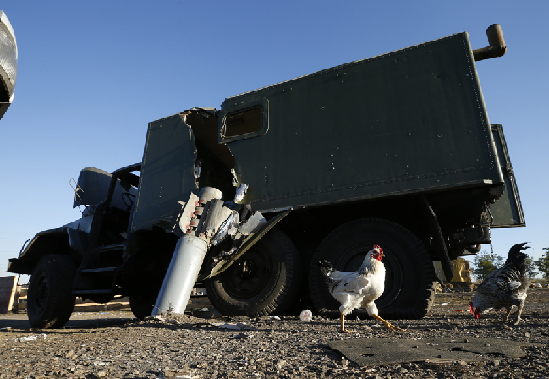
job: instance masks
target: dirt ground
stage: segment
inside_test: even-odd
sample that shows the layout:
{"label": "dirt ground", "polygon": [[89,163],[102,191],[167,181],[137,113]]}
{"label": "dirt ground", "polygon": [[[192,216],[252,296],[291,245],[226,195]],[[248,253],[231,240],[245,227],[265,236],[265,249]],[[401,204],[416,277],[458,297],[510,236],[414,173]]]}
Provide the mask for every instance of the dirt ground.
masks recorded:
{"label": "dirt ground", "polygon": [[[267,317],[252,319],[242,317],[202,318],[175,314],[171,319],[138,321],[127,311],[75,313],[65,328],[56,330],[31,330],[25,315],[0,315],[0,378],[277,378],[281,377],[340,378],[549,378],[549,372],[549,289],[530,289],[522,323],[516,326],[499,322],[504,312],[491,312],[478,321],[471,317],[467,304],[474,294],[459,292],[437,294],[434,307],[423,320],[395,320],[395,325],[405,328],[405,332],[391,332],[372,319],[360,320],[350,316],[348,326],[352,333],[343,334],[338,331],[339,321],[314,316],[311,322],[300,321],[298,317]],[[499,354],[475,354],[475,360],[464,359],[461,351],[455,350],[455,354],[435,356],[415,361],[405,360],[398,363],[369,365],[356,363],[351,354],[345,355],[329,346],[337,343],[350,346],[354,343],[373,341],[395,342],[395,350],[407,353],[426,344],[437,345],[430,340],[466,342],[484,341],[491,338],[492,347],[510,345],[516,342],[520,349],[522,357]],[[376,350],[370,354],[359,352],[362,357],[375,356]]]}

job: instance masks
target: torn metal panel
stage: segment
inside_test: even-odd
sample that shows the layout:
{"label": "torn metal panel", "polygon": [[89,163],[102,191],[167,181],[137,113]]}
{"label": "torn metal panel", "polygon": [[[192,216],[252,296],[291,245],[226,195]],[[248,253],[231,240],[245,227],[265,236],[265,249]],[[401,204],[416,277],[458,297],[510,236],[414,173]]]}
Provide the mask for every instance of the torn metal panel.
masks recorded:
{"label": "torn metal panel", "polygon": [[191,193],[187,202],[179,201],[179,207],[180,207],[173,218],[174,223],[171,229],[174,233],[180,237],[184,235],[191,227],[191,219],[195,214],[199,199],[197,195]]}
{"label": "torn metal panel", "polygon": [[195,179],[195,163],[197,155],[194,134],[189,125],[185,123],[184,115],[180,114],[175,115],[149,123],[140,176],[139,190],[131,227],[132,232],[151,229],[155,225],[162,225],[169,220],[167,225],[171,225],[175,205],[179,202],[187,200],[190,193],[197,190]]}
{"label": "torn metal panel", "polygon": [[487,187],[501,183],[503,179],[494,149],[490,125],[467,33],[462,33],[374,57],[346,64],[229,98],[222,105],[219,128],[222,134],[223,120],[235,110],[256,104],[259,99],[268,98],[268,133],[251,137],[247,134],[233,137],[227,143],[237,162],[239,182],[250,185],[245,200],[259,211],[290,206],[297,207],[470,186]]}
{"label": "torn metal panel", "polygon": [[229,210],[230,212],[229,216],[225,219],[212,239],[210,243],[214,246],[218,244],[224,240],[228,235],[232,236],[236,234],[239,222],[239,213],[235,211],[231,211],[225,207],[224,210]]}
{"label": "torn metal panel", "polygon": [[241,234],[246,236],[253,232],[264,225],[267,224],[267,221],[263,215],[259,212],[255,212],[247,221],[240,226],[238,230]]}
{"label": "torn metal panel", "polygon": [[237,203],[241,203],[243,200],[247,191],[248,187],[248,185],[246,184],[239,184],[236,194],[234,198],[234,202]]}
{"label": "torn metal panel", "polygon": [[[291,210],[288,210],[277,215],[268,222],[260,224],[263,226],[259,230],[250,233],[248,237],[244,240],[238,249],[235,248],[226,259],[220,261],[209,271],[211,272],[199,276],[198,280],[204,280],[215,276],[221,273],[231,266],[236,261],[259,240],[273,227],[280,221],[289,214]],[[256,226],[259,226],[257,222]]]}

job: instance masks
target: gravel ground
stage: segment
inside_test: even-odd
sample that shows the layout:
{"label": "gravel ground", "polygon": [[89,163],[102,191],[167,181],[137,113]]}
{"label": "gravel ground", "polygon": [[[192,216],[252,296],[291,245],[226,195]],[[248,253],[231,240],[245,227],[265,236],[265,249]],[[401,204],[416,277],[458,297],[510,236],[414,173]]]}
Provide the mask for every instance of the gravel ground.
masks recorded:
{"label": "gravel ground", "polygon": [[[281,377],[336,378],[537,378],[549,377],[549,356],[546,344],[549,339],[549,289],[530,289],[522,321],[518,326],[494,322],[503,316],[503,312],[494,312],[477,321],[466,311],[472,293],[446,293],[437,295],[435,305],[427,317],[418,321],[396,320],[393,324],[406,328],[406,332],[394,333],[380,326],[373,320],[349,320],[348,327],[354,332],[345,334],[338,332],[339,321],[314,317],[311,322],[302,322],[296,317],[250,319],[241,317],[207,319],[181,315],[172,316],[179,324],[156,320],[138,321],[126,312],[74,314],[64,330],[30,330],[25,315],[0,315],[0,378],[35,378],[54,377],[77,378],[277,378]],[[357,365],[335,350],[330,349],[328,342],[336,340],[374,337],[389,337],[413,339],[448,337],[453,338],[493,338],[533,343],[539,347],[525,347],[526,357],[493,359],[485,362],[448,361],[444,362],[431,361],[363,367]],[[241,329],[226,329],[230,325]]]}

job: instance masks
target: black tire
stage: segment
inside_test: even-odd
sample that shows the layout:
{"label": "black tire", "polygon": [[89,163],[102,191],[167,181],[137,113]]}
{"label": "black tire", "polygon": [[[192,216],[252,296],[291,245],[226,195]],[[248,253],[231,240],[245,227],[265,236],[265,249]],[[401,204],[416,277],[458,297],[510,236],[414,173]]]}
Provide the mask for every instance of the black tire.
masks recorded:
{"label": "black tire", "polygon": [[156,295],[148,294],[141,294],[129,296],[129,300],[130,308],[135,317],[142,320],[146,317],[151,315],[156,302]]}
{"label": "black tire", "polygon": [[29,321],[32,327],[44,329],[49,328],[60,328],[64,326],[69,319],[74,308],[76,296],[72,294],[73,283],[75,272],[75,266],[72,260],[68,256],[62,255],[48,255],[41,258],[36,267],[30,279],[27,300],[27,310]]}
{"label": "black tire", "polygon": [[[400,225],[386,220],[373,218],[355,220],[338,227],[323,240],[315,253],[311,262],[309,279],[311,298],[318,312],[330,316],[339,316],[338,309],[340,305],[329,293],[327,284],[324,276],[317,265],[318,261],[329,260],[334,268],[340,271],[356,271],[360,266],[367,252],[376,244],[381,246],[385,255],[383,262],[386,269],[385,290],[381,297],[375,302],[381,317],[388,319],[419,319],[425,316],[434,301],[433,281],[436,280],[432,262],[422,242],[408,230]],[[353,315],[367,316],[366,310],[354,310]]]}
{"label": "black tire", "polygon": [[208,297],[217,311],[224,315],[241,315],[256,317],[268,315],[281,314],[291,305],[299,291],[300,283],[301,265],[299,252],[287,235],[277,229],[273,228],[232,265],[228,269],[212,279],[205,281]]}

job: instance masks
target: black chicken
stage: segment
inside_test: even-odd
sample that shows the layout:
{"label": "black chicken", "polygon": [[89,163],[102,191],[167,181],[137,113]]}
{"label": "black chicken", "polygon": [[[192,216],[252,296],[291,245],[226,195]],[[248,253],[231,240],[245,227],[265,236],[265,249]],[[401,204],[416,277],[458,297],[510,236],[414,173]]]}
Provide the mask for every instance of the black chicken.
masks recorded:
{"label": "black chicken", "polygon": [[509,250],[507,259],[503,266],[489,274],[486,278],[477,288],[475,296],[473,300],[469,305],[470,312],[477,319],[481,318],[481,313],[486,312],[492,309],[499,309],[504,308],[507,310],[503,322],[507,322],[513,306],[518,306],[518,312],[515,326],[520,322],[522,313],[530,282],[527,276],[527,265],[526,260],[528,256],[521,251],[530,248],[524,243],[521,244],[516,244]]}

